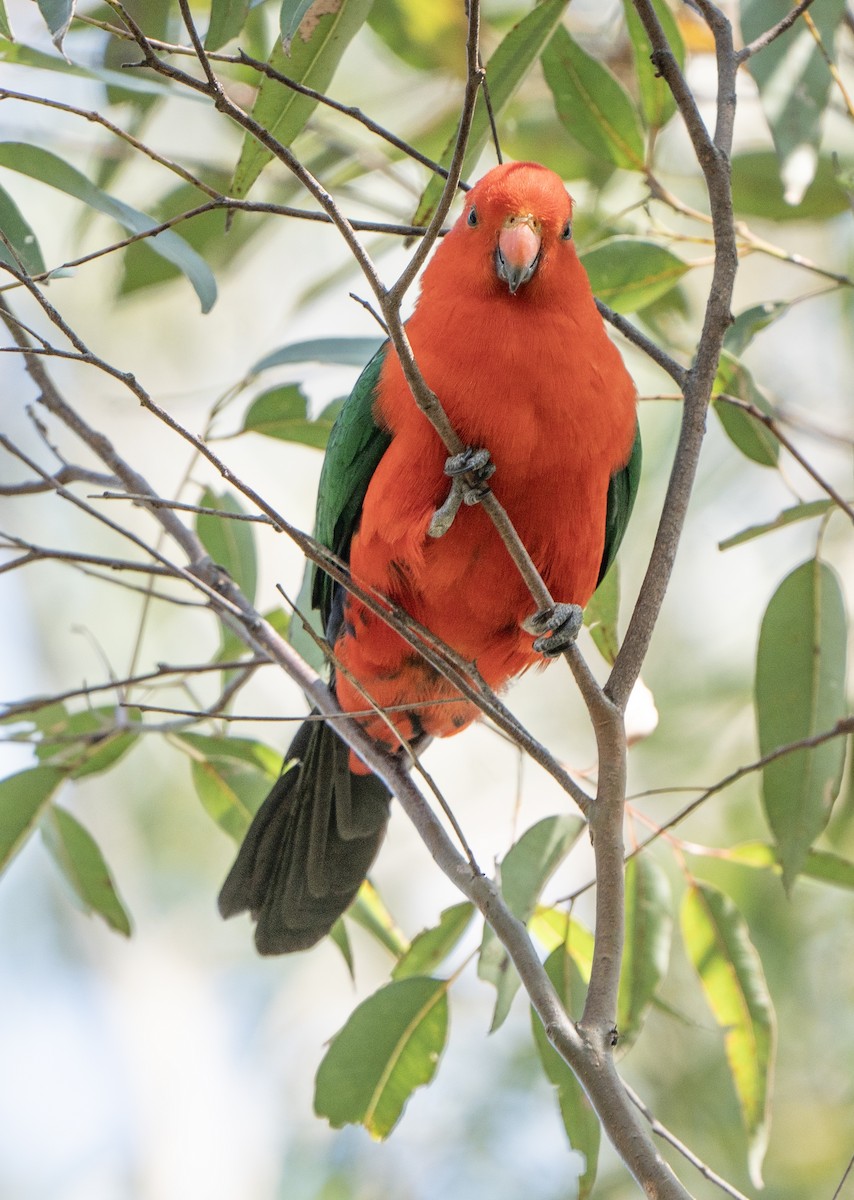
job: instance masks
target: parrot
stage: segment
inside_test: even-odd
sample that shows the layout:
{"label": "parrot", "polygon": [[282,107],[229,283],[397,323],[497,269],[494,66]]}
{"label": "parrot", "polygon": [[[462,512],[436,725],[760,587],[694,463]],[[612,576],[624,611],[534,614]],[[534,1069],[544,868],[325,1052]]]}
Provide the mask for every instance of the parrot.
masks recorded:
{"label": "parrot", "polygon": [[[509,162],[489,170],[466,194],[464,209],[422,271],[419,296],[404,327],[420,370],[467,450],[452,457],[412,395],[396,353],[387,341],[363,370],[331,430],[319,483],[314,537],[349,566],[353,581],[388,598],[464,658],[496,692],[529,668],[557,656],[578,633],[581,611],[613,562],[634,504],[642,464],[636,389],[619,351],[608,336],[573,241],[572,200],[558,174],[535,162]],[[248,910],[255,922],[255,945],[264,956],[308,949],[326,935],[355,898],[379,851],[389,821],[391,792],[317,713],[299,728],[285,757],[283,772],[257,811],[218,897],[223,918]],[[368,736],[391,754],[460,732],[479,717],[479,710],[374,611],[315,566],[311,601],[320,614],[333,665],[330,685],[343,712],[351,712]],[[562,599],[553,609],[534,614],[532,597],[486,510],[475,501],[487,486],[503,506],[551,594]],[[449,495],[466,474],[477,482],[462,505],[448,507]]]}

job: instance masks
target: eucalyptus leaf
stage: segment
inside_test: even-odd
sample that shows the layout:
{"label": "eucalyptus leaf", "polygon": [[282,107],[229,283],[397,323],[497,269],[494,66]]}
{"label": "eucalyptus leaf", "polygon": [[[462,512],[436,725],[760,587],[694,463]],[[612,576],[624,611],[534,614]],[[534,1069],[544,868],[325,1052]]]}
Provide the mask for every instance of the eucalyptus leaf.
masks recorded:
{"label": "eucalyptus leaf", "polygon": [[668,968],[672,932],[671,895],[667,877],[658,865],[647,855],[636,855],[627,863],[625,888],[626,928],[618,1000],[617,1023],[620,1050],[625,1050],[636,1040],[648,1011]]}
{"label": "eucalyptus leaf", "polygon": [[[366,19],[374,0],[316,0],[304,14],[287,51],[278,36],[269,58],[269,65],[281,74],[317,91],[326,92],[343,53]],[[318,103],[313,98],[303,95],[267,75],[261,79],[251,117],[260,124],[286,149],[302,131]],[[273,157],[273,152],[247,132],[231,186],[231,194],[239,199],[247,195],[263,168]]]}
{"label": "eucalyptus leaf", "polygon": [[713,408],[729,438],[744,455],[761,466],[775,467],[779,459],[779,442],[767,426],[740,406],[727,401],[727,395],[751,405],[769,416],[773,416],[773,408],[756,384],[749,370],[725,350],[721,356],[713,392]]}
{"label": "eucalyptus leaf", "polygon": [[196,532],[214,562],[225,570],[241,590],[250,604],[254,603],[257,585],[257,556],[252,523],[241,519],[245,511],[235,495],[230,492],[217,493],[208,489],[201,496],[199,506],[234,514],[234,519],[212,513],[199,513],[196,517]]}
{"label": "eucalyptus leaf", "polygon": [[37,275],[45,271],[45,264],[39,244],[31,227],[25,219],[9,193],[0,186],[0,230],[12,245],[14,256],[10,253],[5,244],[0,243],[0,261],[18,270],[22,266],[29,275]]}
{"label": "eucalyptus leaf", "polygon": [[454,949],[470,925],[474,912],[474,906],[466,901],[447,908],[442,912],[438,926],[424,930],[413,939],[409,948],[394,967],[392,973],[392,979],[401,979],[416,975],[424,975],[432,973]]}
{"label": "eucalyptus leaf", "polygon": [[[764,755],[832,728],[847,712],[845,685],[846,673],[847,623],[840,581],[830,566],[813,558],[793,570],[778,587],[763,616],[758,643],[755,688],[755,703],[760,752]],[[767,763],[762,772],[763,806],[779,852],[784,886],[788,890],[803,867],[812,844],[828,823],[833,802],[841,785],[846,741],[840,736],[811,749],[796,750]]]}
{"label": "eucalyptus leaf", "polygon": [[230,836],[238,841],[244,836],[254,815],[278,776],[282,755],[262,743],[247,739],[183,733],[175,735],[177,743],[190,756],[192,778],[199,799],[211,818]]}
{"label": "eucalyptus leaf", "polygon": [[255,363],[250,369],[250,374],[254,376],[274,367],[315,362],[331,365],[364,366],[376,353],[385,339],[366,337],[339,337],[335,338],[318,338],[289,344],[269,353]]}
{"label": "eucalyptus leaf", "polygon": [[553,94],[558,117],[569,134],[590,152],[622,168],[638,171],[644,170],[644,137],[639,117],[633,101],[622,85],[601,62],[585,52],[571,36],[565,26],[558,26],[542,55],[542,64],[546,80]]}
{"label": "eucalyptus leaf", "polygon": [[[656,130],[664,126],[677,109],[671,89],[651,61],[651,47],[648,37],[632,0],[623,0],[624,13],[635,61],[641,112],[647,126]],[[652,0],[654,11],[663,29],[669,46],[680,68],[685,68],[685,48],[678,24],[670,5],[664,0]]]}
{"label": "eucalyptus leaf", "polygon": [[66,777],[62,770],[51,766],[36,766],[0,779],[0,872],[5,869],[33,832],[50,803],[54,794]]}
{"label": "eucalyptus leaf", "polygon": [[[139,234],[156,227],[157,221],[101,190],[72,166],[42,147],[9,141],[0,142],[0,165],[27,175],[80,200],[92,208],[110,217],[132,234]],[[178,234],[168,230],[148,239],[150,248],[178,267],[191,283],[199,298],[203,312],[208,312],[216,300],[216,283],[206,263]]]}
{"label": "eucalyptus leaf", "polygon": [[627,236],[617,236],[600,243],[579,255],[588,274],[594,294],[620,314],[631,313],[649,305],[672,289],[689,269],[689,264],[658,243]]}
{"label": "eucalyptus leaf", "polygon": [[69,812],[53,804],[41,820],[40,829],[46,846],[86,912],[100,915],[112,929],[126,936],[131,934],[130,918],[117,892],[111,873],[97,844],[89,832]]}
{"label": "eucalyptus leaf", "polygon": [[76,6],[75,0],[37,0],[38,7],[50,32],[52,40],[58,50],[62,52],[64,39],[70,25]]}
{"label": "eucalyptus leaf", "polygon": [[316,1075],[315,1111],[337,1129],[347,1124],[362,1124],[374,1138],[385,1139],[399,1120],[407,1102],[416,1088],[431,1082],[446,1043],[448,1026],[447,983],[422,976],[391,982],[357,1006],[346,1023],[332,1041]]}
{"label": "eucalyptus leaf", "polygon": [[242,432],[254,432],[270,437],[324,449],[341,403],[334,402],[321,412],[315,420],[308,417],[308,401],[298,384],[290,384],[271,389],[261,394],[253,401],[244,418]]}
{"label": "eucalyptus leaf", "polygon": [[206,51],[213,52],[219,50],[230,41],[240,35],[249,12],[249,0],[211,0],[211,14],[204,43]]}
{"label": "eucalyptus leaf", "polygon": [[774,1012],[758,953],[752,943],[744,920],[731,899],[707,883],[695,881],[685,892],[680,915],[683,940],[689,958],[698,974],[709,1006],[723,1035],[726,1056],[749,1141],[748,1163],[752,1181],[757,1188],[762,1186],[761,1168],[768,1142],[771,1094],[776,1038],[776,1024]]}
{"label": "eucalyptus leaf", "polygon": [[9,22],[4,0],[0,0],[0,37],[5,38],[14,42],[14,38],[11,26]]}
{"label": "eucalyptus leaf", "polygon": [[824,515],[834,507],[834,500],[827,499],[801,503],[784,510],[774,520],[749,527],[719,543],[719,550],[725,550],[744,543],[797,522],[816,518]]}

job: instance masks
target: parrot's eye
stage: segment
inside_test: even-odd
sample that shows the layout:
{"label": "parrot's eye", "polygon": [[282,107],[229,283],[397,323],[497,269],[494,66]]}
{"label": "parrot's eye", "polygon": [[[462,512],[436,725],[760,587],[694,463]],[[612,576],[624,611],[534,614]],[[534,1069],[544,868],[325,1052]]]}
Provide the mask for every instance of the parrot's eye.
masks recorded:
{"label": "parrot's eye", "polygon": [[467,224],[471,227],[476,227],[478,224],[478,216],[475,208],[473,205],[468,213]]}
{"label": "parrot's eye", "polygon": [[572,228],[571,221],[567,220],[561,232],[560,236],[562,240],[570,240],[572,233]]}

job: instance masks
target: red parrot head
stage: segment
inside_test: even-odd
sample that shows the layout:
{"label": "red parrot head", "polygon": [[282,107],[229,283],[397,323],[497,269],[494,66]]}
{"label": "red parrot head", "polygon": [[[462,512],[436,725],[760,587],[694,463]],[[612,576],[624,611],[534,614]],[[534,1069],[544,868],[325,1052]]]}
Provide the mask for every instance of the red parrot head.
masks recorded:
{"label": "red parrot head", "polygon": [[468,193],[465,209],[445,242],[453,242],[460,267],[483,287],[505,286],[512,295],[538,286],[561,274],[561,266],[576,258],[571,242],[572,201],[559,176],[539,164],[520,162],[500,165],[486,174]]}

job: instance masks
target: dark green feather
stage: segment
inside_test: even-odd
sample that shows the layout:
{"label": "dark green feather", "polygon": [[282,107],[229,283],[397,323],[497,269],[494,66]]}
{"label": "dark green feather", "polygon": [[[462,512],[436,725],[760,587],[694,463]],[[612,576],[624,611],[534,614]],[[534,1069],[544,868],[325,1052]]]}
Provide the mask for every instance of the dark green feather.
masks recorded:
{"label": "dark green feather", "polygon": [[640,430],[638,425],[630,457],[626,465],[612,476],[608,487],[604,550],[597,583],[601,582],[616,557],[632,512],[640,478],[642,462],[642,448]]}
{"label": "dark green feather", "polygon": [[[348,561],[351,540],[358,524],[365,495],[377,465],[390,444],[390,435],[375,423],[374,410],[379,378],[388,343],[385,343],[364,368],[337,419],[330,434],[320,478],[314,537],[343,560]],[[315,565],[312,569],[312,605],[320,611],[325,631],[332,611],[335,586],[333,580]]]}

